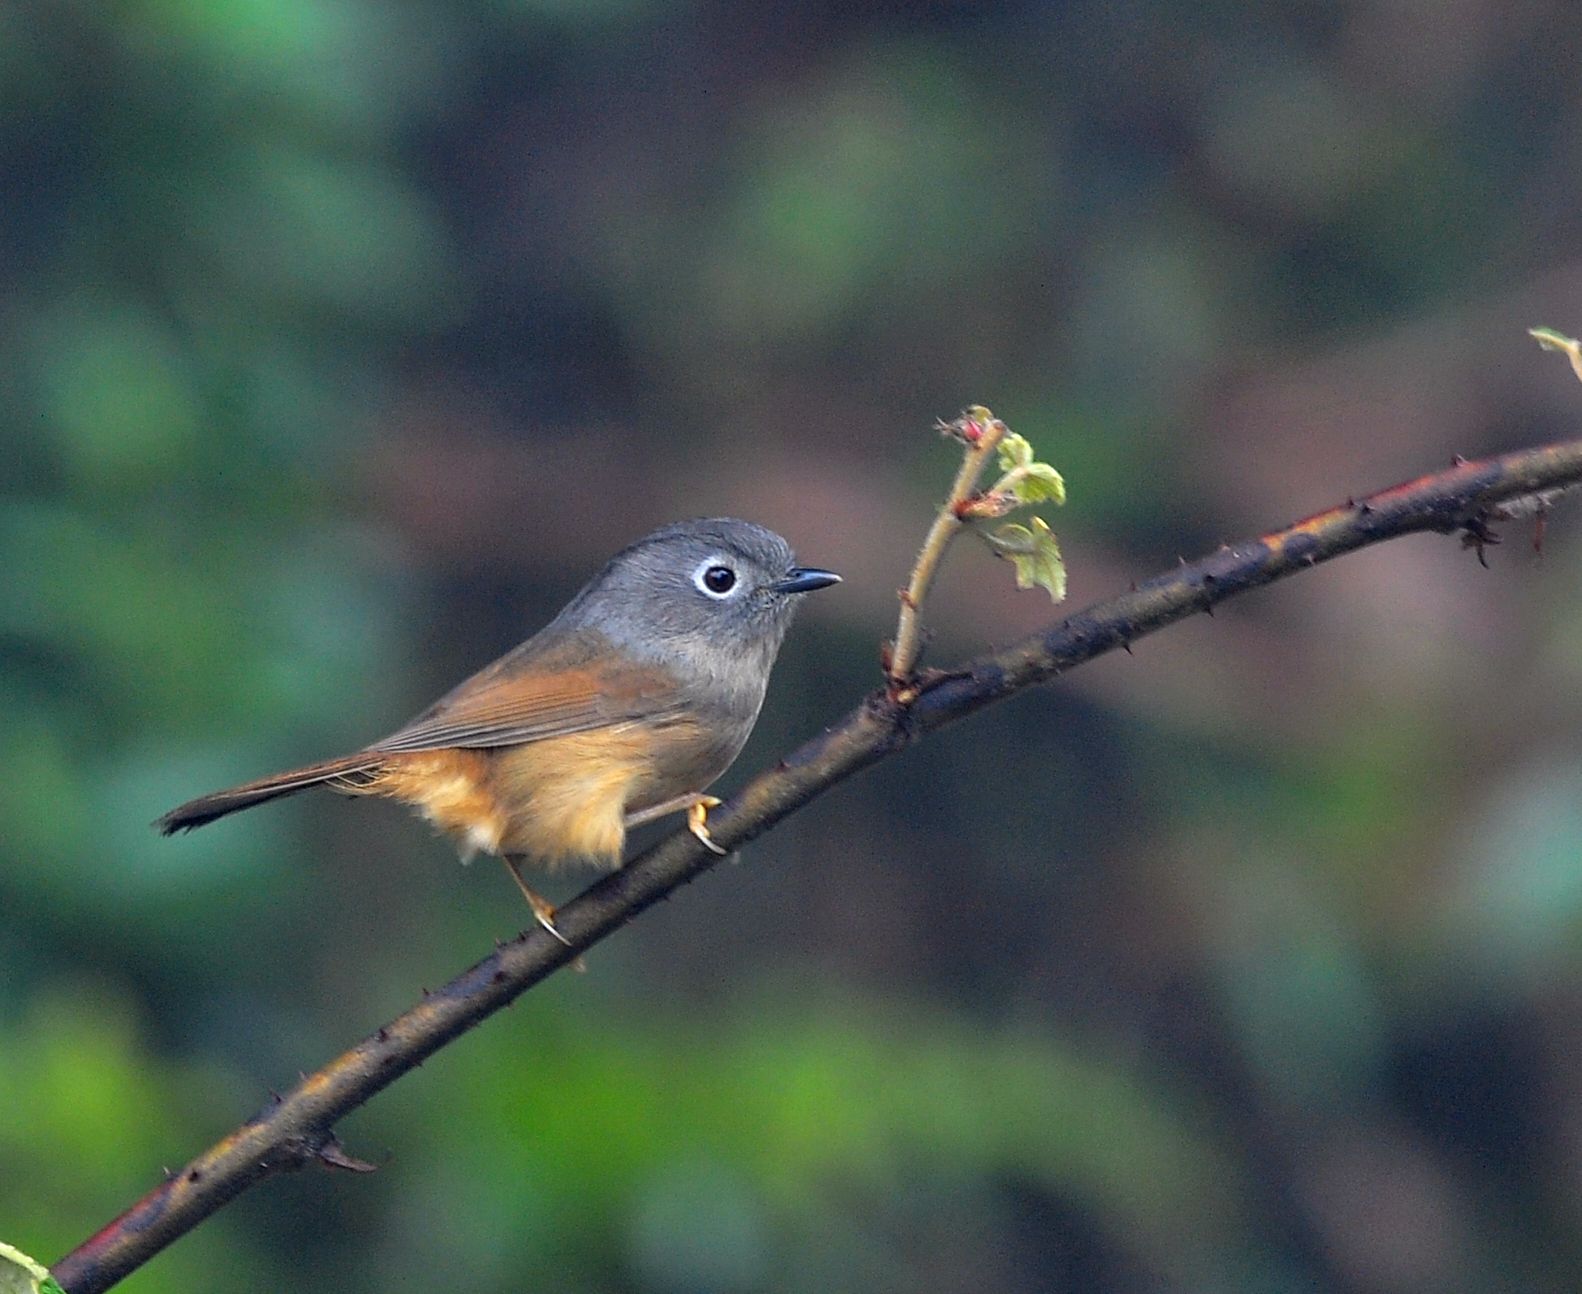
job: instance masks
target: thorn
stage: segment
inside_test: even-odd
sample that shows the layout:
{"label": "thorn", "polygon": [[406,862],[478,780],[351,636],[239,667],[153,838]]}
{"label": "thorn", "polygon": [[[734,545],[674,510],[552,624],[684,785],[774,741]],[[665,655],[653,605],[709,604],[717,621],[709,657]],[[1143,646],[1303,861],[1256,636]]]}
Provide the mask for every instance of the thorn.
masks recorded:
{"label": "thorn", "polygon": [[1373,505],[1366,500],[1362,500],[1356,506],[1360,515],[1370,515],[1374,510]]}
{"label": "thorn", "polygon": [[1354,497],[1349,494],[1346,498],[1346,507],[1355,507],[1356,503]]}
{"label": "thorn", "polygon": [[1134,654],[1130,640],[1122,640],[1121,645],[1122,649],[1130,656]]}
{"label": "thorn", "polygon": [[370,1173],[375,1171],[377,1166],[349,1155],[336,1137],[332,1134],[316,1151],[316,1156],[320,1162],[329,1167],[342,1169],[358,1173]]}
{"label": "thorn", "polygon": [[165,1180],[167,1182],[173,1179],[175,1176],[174,1172],[167,1166],[162,1166],[161,1171]]}
{"label": "thorn", "polygon": [[282,1095],[274,1089],[270,1089],[268,1095],[272,1104],[277,1105],[281,1104],[283,1100]]}
{"label": "thorn", "polygon": [[376,1040],[381,1043],[389,1041],[389,1030],[384,1026],[380,1026],[376,1032]]}
{"label": "thorn", "polygon": [[1453,455],[1452,461],[1452,465],[1459,468],[1467,465],[1469,460],[1462,455],[1458,453]]}
{"label": "thorn", "polygon": [[186,1178],[189,1183],[195,1184],[199,1182],[203,1179],[203,1175],[202,1171],[196,1168],[192,1168],[187,1173]]}

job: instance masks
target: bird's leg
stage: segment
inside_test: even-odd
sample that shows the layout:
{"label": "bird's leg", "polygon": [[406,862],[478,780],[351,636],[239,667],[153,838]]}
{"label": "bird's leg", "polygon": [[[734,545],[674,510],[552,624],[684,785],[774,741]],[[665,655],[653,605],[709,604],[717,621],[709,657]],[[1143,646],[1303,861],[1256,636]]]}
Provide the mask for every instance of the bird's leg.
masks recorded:
{"label": "bird's leg", "polygon": [[707,830],[707,811],[723,803],[719,798],[700,792],[682,795],[629,815],[625,819],[625,825],[628,829],[683,810],[687,811],[688,829],[711,851],[721,856],[727,855],[729,851],[715,843]]}
{"label": "bird's leg", "polygon": [[570,943],[555,926],[553,920],[556,913],[556,908],[527,885],[521,873],[521,860],[518,856],[502,854],[501,858],[529,905],[537,922],[557,940],[569,947]]}

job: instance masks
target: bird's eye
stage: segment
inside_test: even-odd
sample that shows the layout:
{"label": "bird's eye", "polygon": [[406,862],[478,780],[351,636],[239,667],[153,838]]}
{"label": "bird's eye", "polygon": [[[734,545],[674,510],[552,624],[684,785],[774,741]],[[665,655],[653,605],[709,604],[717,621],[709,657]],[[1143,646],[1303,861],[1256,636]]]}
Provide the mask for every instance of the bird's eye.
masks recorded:
{"label": "bird's eye", "polygon": [[737,574],[731,567],[716,561],[710,561],[701,566],[694,576],[694,584],[705,594],[718,599],[728,596],[737,585]]}

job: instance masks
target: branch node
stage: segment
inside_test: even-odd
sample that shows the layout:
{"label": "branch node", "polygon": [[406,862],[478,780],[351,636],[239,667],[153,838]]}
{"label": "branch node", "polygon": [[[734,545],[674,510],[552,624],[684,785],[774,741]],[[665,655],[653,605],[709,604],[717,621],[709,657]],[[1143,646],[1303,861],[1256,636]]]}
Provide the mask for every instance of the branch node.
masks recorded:
{"label": "branch node", "polygon": [[1484,515],[1480,514],[1465,522],[1461,542],[1463,548],[1475,550],[1478,563],[1485,569],[1490,569],[1485,550],[1489,547],[1499,545],[1502,541],[1501,537],[1490,525]]}
{"label": "branch node", "polygon": [[362,1174],[376,1172],[376,1165],[357,1158],[348,1153],[332,1132],[315,1151],[317,1161],[327,1167]]}

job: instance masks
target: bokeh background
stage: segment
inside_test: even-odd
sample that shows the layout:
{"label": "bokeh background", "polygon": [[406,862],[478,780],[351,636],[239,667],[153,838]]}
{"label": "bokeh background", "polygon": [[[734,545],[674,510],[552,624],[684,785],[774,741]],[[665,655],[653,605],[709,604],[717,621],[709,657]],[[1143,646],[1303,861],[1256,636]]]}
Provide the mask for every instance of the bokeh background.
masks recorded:
{"label": "bokeh background", "polygon": [[[51,1261],[260,1104],[520,928],[525,911],[500,868],[469,867],[392,806],[303,796],[168,842],[148,822],[188,795],[370,740],[536,627],[621,543],[676,517],[729,512],[772,525],[848,582],[810,601],[782,659],[763,721],[727,790],[872,687],[898,584],[956,461],[930,422],[984,400],[1067,474],[1072,502],[1057,518],[1077,606],[1214,546],[1468,455],[1576,434],[1582,390],[1524,328],[1582,329],[1582,27],[1564,0],[788,4],[756,0],[0,0],[0,1237]],[[1540,558],[1519,526],[1482,568],[1450,539],[1403,540],[1259,593],[975,719],[843,786],[400,1083],[340,1129],[373,1177],[307,1173],[254,1190],[126,1283],[127,1290],[224,1294],[283,1289],[631,1292],[1574,1290],[1582,1253],[1582,546],[1562,509]],[[1011,639],[1056,614],[981,552],[961,550],[931,611],[935,664]]]}

